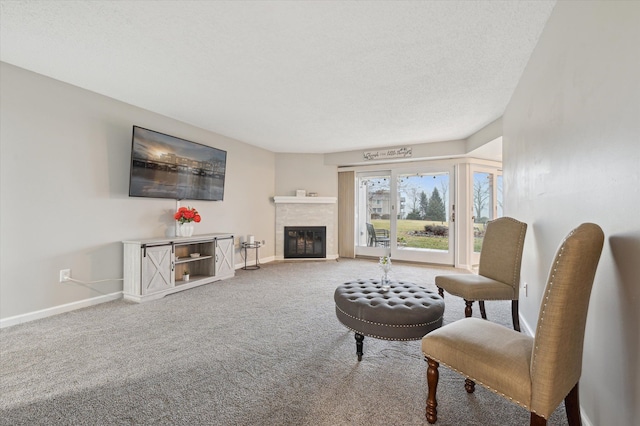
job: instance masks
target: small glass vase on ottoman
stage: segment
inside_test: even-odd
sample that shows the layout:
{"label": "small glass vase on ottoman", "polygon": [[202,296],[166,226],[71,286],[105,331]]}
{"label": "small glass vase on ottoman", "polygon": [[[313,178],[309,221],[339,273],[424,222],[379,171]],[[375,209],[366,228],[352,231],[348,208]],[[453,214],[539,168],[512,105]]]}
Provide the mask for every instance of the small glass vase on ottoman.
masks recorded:
{"label": "small glass vase on ottoman", "polygon": [[391,269],[391,260],[390,256],[384,256],[380,257],[379,264],[383,272],[383,275],[381,279],[381,287],[383,291],[388,291],[390,288],[390,281],[388,275]]}

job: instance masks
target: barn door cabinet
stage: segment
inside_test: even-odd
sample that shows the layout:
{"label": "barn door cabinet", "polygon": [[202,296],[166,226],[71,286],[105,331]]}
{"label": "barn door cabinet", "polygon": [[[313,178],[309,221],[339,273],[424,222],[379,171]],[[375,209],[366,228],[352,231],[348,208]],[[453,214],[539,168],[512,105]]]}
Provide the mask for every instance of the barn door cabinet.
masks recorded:
{"label": "barn door cabinet", "polygon": [[[168,294],[235,276],[234,257],[234,235],[221,233],[201,235],[190,237],[160,238],[134,241],[124,241],[124,278],[123,293],[125,299],[137,302],[141,302],[160,298]],[[187,271],[189,278],[184,279]]]}

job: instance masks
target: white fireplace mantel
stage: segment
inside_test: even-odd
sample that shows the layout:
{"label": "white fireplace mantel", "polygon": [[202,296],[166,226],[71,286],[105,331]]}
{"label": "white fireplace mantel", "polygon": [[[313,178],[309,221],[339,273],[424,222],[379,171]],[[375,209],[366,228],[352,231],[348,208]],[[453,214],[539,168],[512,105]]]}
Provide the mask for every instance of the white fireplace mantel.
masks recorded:
{"label": "white fireplace mantel", "polygon": [[281,203],[319,204],[335,204],[337,201],[337,197],[312,197],[304,196],[306,197],[288,196],[274,196],[274,201],[276,204]]}

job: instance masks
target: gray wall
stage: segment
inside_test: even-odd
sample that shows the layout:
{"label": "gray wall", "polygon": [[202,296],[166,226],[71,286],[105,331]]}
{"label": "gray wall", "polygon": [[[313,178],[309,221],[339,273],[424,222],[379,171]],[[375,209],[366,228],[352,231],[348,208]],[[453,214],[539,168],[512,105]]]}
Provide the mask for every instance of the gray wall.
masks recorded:
{"label": "gray wall", "polygon": [[302,189],[308,192],[317,192],[319,197],[337,197],[338,190],[337,165],[325,165],[324,161],[325,157],[323,154],[300,154],[278,153],[275,158],[276,170],[277,170],[275,184],[276,195],[281,196],[296,196],[295,190]]}
{"label": "gray wall", "polygon": [[[298,189],[317,193],[319,197],[338,197],[338,174],[336,165],[326,165],[324,154],[302,154],[278,153],[275,157],[276,174],[275,185],[276,196],[295,196]],[[327,256],[337,255],[338,228],[337,208],[334,206],[322,205],[322,209],[326,208],[334,210],[333,217],[333,224],[327,229],[333,229],[333,235],[329,237],[334,244],[329,244],[327,248]],[[279,241],[276,245],[276,258],[283,255],[283,242]]]}
{"label": "gray wall", "polygon": [[529,283],[529,296],[521,295],[521,311],[530,327],[535,327],[543,290],[552,258],[563,237],[578,224],[589,221],[599,224],[607,235],[593,290],[588,316],[580,391],[581,407],[592,425],[632,425],[640,418],[640,313],[640,189],[640,49],[640,2],[558,2],[503,117],[504,133],[504,166],[507,214],[529,223],[523,262],[522,281]]}
{"label": "gray wall", "polygon": [[128,183],[132,126],[137,125],[229,151],[224,202],[187,202],[200,211],[204,221],[197,225],[196,233],[229,232],[239,235],[253,234],[268,243],[260,252],[261,257],[274,256],[275,210],[271,200],[274,194],[275,160],[273,153],[168,118],[1,62],[0,75],[1,116],[0,137],[1,164],[0,247],[0,319],[15,316],[120,291],[123,283],[117,281],[85,286],[72,283],[58,283],[59,269],[71,268],[73,278],[86,281],[122,277],[123,268],[121,240],[164,236],[173,231],[174,222],[171,217],[177,204],[173,200],[128,198]]}

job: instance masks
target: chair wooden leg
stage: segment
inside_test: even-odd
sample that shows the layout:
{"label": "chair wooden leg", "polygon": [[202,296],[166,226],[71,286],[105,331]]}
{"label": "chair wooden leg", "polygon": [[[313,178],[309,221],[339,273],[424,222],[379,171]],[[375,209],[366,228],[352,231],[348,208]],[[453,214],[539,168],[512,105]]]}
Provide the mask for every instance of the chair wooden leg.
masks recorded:
{"label": "chair wooden leg", "polygon": [[548,421],[544,418],[532,412],[531,411],[530,426],[546,426]]}
{"label": "chair wooden leg", "polygon": [[472,307],[473,301],[469,301],[465,299],[464,298],[465,304],[465,317],[471,317],[472,315]]}
{"label": "chair wooden leg", "polygon": [[581,426],[581,419],[579,402],[578,383],[577,383],[568,394],[565,398],[565,408],[567,416],[569,426]]}
{"label": "chair wooden leg", "polygon": [[440,297],[444,298],[444,291],[443,289],[438,287],[438,292],[440,296]]}
{"label": "chair wooden leg", "polygon": [[483,301],[479,301],[480,313],[481,311],[481,317],[486,320],[487,318],[485,307],[485,302]]}
{"label": "chair wooden leg", "polygon": [[427,357],[426,358],[428,365],[427,372],[428,394],[426,405],[426,413],[425,413],[427,421],[431,424],[435,423],[437,419],[437,408],[436,391],[439,378],[439,373],[438,371],[439,363]]}
{"label": "chair wooden leg", "polygon": [[512,318],[514,330],[518,331],[519,332],[521,331],[520,327],[519,318],[519,304],[518,300],[512,300]]}

